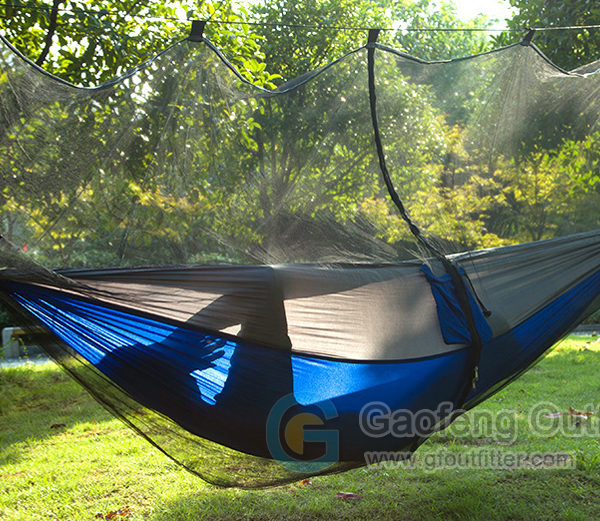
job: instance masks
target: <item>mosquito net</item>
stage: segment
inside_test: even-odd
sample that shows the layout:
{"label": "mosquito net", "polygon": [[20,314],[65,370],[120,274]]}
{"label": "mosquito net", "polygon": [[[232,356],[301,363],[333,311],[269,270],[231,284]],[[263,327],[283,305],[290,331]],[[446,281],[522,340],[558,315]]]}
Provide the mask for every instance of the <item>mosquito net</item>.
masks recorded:
{"label": "mosquito net", "polygon": [[44,348],[104,405],[175,460],[211,482],[224,485],[261,486],[321,472],[335,472],[363,464],[365,449],[415,449],[427,435],[375,437],[359,428],[361,407],[376,399],[389,398],[391,408],[436,410],[441,402],[468,408],[514,378],[599,304],[600,284],[599,180],[600,140],[600,79],[594,64],[569,73],[554,66],[528,41],[462,60],[429,64],[376,43],[374,33],[367,46],[269,91],[249,84],[206,39],[184,40],[119,78],[93,88],[79,88],[47,74],[18,53],[5,41],[0,42],[0,287],[5,300],[31,328]]}

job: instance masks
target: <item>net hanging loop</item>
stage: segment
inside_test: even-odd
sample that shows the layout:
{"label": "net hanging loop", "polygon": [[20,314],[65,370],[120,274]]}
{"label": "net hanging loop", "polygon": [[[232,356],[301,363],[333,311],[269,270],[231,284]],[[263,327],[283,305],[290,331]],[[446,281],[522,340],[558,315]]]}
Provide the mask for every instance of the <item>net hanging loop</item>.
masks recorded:
{"label": "net hanging loop", "polygon": [[207,21],[205,20],[193,20],[191,26],[190,34],[188,37],[188,41],[199,42],[203,41],[204,37],[204,31]]}
{"label": "net hanging loop", "polygon": [[536,30],[532,28],[526,28],[528,31],[521,43],[521,44],[525,46],[529,46],[532,42],[532,40],[535,34]]}
{"label": "net hanging loop", "polygon": [[372,44],[376,43],[381,30],[376,28],[374,29],[370,29],[368,32],[368,44]]}

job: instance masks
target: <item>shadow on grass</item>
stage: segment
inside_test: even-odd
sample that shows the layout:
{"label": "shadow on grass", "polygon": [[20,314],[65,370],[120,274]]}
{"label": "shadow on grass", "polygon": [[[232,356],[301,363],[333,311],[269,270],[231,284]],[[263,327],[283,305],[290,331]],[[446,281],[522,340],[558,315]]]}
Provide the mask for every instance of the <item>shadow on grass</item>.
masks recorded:
{"label": "shadow on grass", "polygon": [[0,370],[0,465],[17,462],[24,448],[29,444],[39,442],[62,433],[78,424],[87,423],[99,425],[113,419],[87,392],[52,362],[40,365],[22,365],[15,367],[5,367]]}
{"label": "shadow on grass", "polygon": [[[252,520],[287,520],[390,519],[411,521],[422,520],[502,520],[595,519],[596,506],[600,497],[598,476],[588,476],[583,472],[562,470],[540,470],[505,472],[479,471],[439,471],[432,473],[373,472],[361,470],[338,476],[316,479],[314,485],[302,486],[297,484],[263,491],[213,490],[183,496],[162,507],[157,507],[150,521],[210,519],[215,520],[243,519]],[[339,490],[354,491],[362,496],[358,501],[339,500],[335,495]]]}
{"label": "shadow on grass", "polygon": [[[320,519],[334,521],[339,519],[462,520],[597,519],[597,506],[600,501],[600,447],[585,439],[575,441],[573,447],[581,448],[584,465],[570,471],[540,470],[504,472],[488,470],[439,470],[432,472],[398,469],[389,470],[359,469],[343,474],[313,479],[313,485],[305,486],[298,484],[257,491],[215,488],[184,477],[169,488],[169,481],[179,474],[174,467],[158,462],[150,474],[143,474],[149,459],[136,458],[119,470],[127,479],[117,482],[110,466],[105,466],[112,505],[131,504],[132,509],[151,521],[248,519],[259,520],[289,519],[294,520]],[[18,460],[35,445],[69,429],[75,431],[87,428],[85,424],[97,423],[96,429],[110,431],[114,428],[111,415],[105,411],[77,384],[53,364],[47,366],[0,369],[0,466]],[[504,401],[495,405],[516,410],[520,402],[526,410],[540,399],[552,398],[563,410],[597,398],[598,351],[571,348],[556,352],[524,377],[521,384],[509,386],[501,392]],[[339,491],[358,493],[362,499],[355,501],[343,501],[334,496]],[[110,452],[108,463],[127,461],[129,449],[122,449],[113,456]],[[533,445],[530,440],[520,438],[514,450],[528,450]],[[131,482],[139,480],[139,490],[134,493]],[[64,464],[63,447],[59,447],[60,465]],[[51,429],[51,424],[65,424],[65,428]],[[23,483],[15,483],[14,488],[22,491]],[[62,501],[65,494],[61,488],[59,495]],[[89,471],[84,481],[89,484]],[[73,446],[80,447],[74,437]]]}

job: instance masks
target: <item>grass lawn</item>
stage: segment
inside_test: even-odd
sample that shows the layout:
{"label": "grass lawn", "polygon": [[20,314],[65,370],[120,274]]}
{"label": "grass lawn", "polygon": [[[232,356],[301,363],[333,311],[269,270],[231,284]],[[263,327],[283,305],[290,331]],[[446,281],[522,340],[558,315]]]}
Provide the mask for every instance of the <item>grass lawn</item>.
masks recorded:
{"label": "grass lawn", "polygon": [[[569,337],[524,376],[462,418],[449,430],[437,434],[418,450],[416,465],[357,469],[340,475],[314,478],[311,485],[298,483],[266,490],[250,491],[216,488],[187,473],[108,414],[52,363],[0,369],[0,520],[93,520],[97,519],[150,520],[246,519],[339,520],[344,519],[455,520],[600,520],[600,342],[594,337]],[[426,469],[422,463],[439,452],[455,454],[566,452],[574,459],[571,468],[497,470],[488,468]],[[570,407],[595,414],[584,418],[566,415],[554,418],[543,416],[551,412],[567,412]],[[358,493],[361,499],[347,500],[335,498],[338,491]],[[491,426],[489,418],[503,418]]]}

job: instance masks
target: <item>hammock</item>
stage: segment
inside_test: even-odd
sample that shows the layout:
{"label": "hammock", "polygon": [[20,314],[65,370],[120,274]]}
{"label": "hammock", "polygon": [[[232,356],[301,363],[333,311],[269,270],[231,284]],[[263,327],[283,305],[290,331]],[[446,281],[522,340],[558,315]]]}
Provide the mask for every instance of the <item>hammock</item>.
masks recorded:
{"label": "hammock", "polygon": [[[600,234],[597,211],[585,219],[583,209],[597,205],[599,184],[588,183],[560,157],[593,137],[599,119],[594,97],[600,78],[587,70],[567,72],[557,69],[528,41],[475,57],[443,63],[425,63],[378,44],[372,31],[367,45],[333,63],[270,90],[251,85],[198,31],[120,78],[91,89],[78,88],[41,71],[3,40],[0,52],[0,151],[3,233],[0,245],[0,294],[26,327],[45,328],[41,346],[104,406],[178,463],[214,484],[255,487],[362,466],[368,451],[414,451],[428,436],[514,379],[586,316],[600,308]],[[380,429],[396,411],[432,412],[427,428],[391,432]],[[545,184],[551,181],[569,190],[576,203],[560,200]],[[532,204],[518,198],[528,187],[536,188]],[[488,243],[499,245],[461,253],[466,247]]]}

